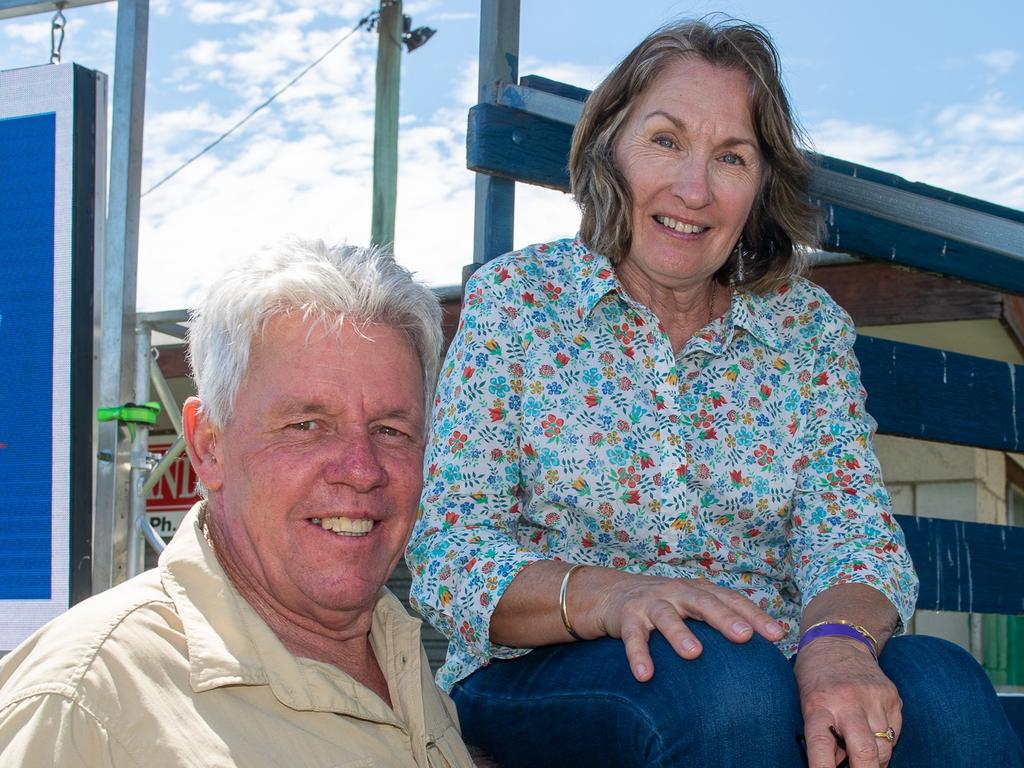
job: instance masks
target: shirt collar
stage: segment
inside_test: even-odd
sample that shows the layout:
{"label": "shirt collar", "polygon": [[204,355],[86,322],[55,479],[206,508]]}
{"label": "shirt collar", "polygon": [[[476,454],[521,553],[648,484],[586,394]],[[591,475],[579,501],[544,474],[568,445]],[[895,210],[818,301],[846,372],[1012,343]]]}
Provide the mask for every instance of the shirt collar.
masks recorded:
{"label": "shirt collar", "polygon": [[[763,296],[746,292],[733,292],[731,306],[717,332],[713,329],[695,340],[713,354],[722,354],[732,342],[737,328],[745,330],[771,349],[780,350],[782,345],[776,325],[772,304],[779,294],[788,291],[787,284],[780,289]],[[608,258],[587,248],[577,235],[571,242],[569,255],[576,284],[576,316],[581,319],[589,317],[601,300],[611,292],[616,292],[626,303],[630,302],[618,279],[614,268]]]}
{"label": "shirt collar", "polygon": [[569,258],[576,285],[576,315],[580,320],[590,316],[599,302],[611,291],[621,291],[621,287],[612,265],[605,255],[594,252],[585,246],[578,235],[571,241]]}
{"label": "shirt collar", "polygon": [[[373,720],[394,722],[393,711],[344,672],[329,664],[294,656],[237,590],[233,587],[201,530],[202,501],[192,507],[159,560],[160,578],[182,622],[188,648],[191,686],[197,693],[228,685],[269,685],[278,699],[291,709],[340,712]],[[375,606],[371,629],[371,642],[389,681],[393,679],[388,668],[391,656],[416,661],[418,671],[421,623],[409,615],[394,596],[382,587]]]}
{"label": "shirt collar", "polygon": [[[759,295],[744,291],[733,291],[731,305],[725,319],[727,329],[742,328],[755,337],[764,345],[776,351],[782,350],[782,345],[779,333],[774,302],[779,292],[774,292],[764,295]],[[781,289],[784,293],[788,288],[788,284]]]}

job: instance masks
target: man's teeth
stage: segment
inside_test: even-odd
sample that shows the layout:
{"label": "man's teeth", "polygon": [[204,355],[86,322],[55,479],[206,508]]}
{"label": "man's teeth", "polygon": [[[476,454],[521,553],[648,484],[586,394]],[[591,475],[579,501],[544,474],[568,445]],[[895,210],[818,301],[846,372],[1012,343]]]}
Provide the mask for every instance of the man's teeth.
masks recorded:
{"label": "man's teeth", "polygon": [[323,529],[332,531],[339,535],[346,536],[363,536],[368,534],[372,529],[374,525],[374,520],[363,518],[358,519],[342,517],[331,517],[329,518],[312,518],[311,521],[315,524],[320,525]]}
{"label": "man's teeth", "polygon": [[655,216],[656,220],[663,225],[678,232],[686,234],[697,234],[706,230],[707,228],[678,221],[666,216]]}

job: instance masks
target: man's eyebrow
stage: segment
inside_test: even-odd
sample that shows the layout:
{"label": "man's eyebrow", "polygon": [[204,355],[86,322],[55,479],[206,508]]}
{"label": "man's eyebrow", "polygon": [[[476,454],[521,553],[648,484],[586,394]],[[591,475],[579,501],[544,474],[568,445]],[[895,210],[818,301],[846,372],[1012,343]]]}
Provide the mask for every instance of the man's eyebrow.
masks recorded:
{"label": "man's eyebrow", "polygon": [[[687,133],[688,129],[684,121],[673,115],[661,109],[656,109],[649,113],[644,118],[645,122],[655,117],[663,117],[673,124],[681,133]],[[729,137],[719,143],[723,146],[747,145],[756,150],[759,149],[758,145],[755,139],[740,137]]]}

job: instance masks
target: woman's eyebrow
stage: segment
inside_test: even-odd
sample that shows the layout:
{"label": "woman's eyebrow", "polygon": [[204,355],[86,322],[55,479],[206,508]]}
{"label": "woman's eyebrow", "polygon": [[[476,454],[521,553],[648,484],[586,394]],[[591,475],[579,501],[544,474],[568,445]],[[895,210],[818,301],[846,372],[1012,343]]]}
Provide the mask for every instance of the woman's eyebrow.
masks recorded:
{"label": "woman's eyebrow", "polygon": [[[662,117],[670,122],[683,134],[687,133],[687,127],[685,122],[681,119],[661,109],[656,109],[649,113],[644,118],[645,123],[655,117]],[[744,137],[729,137],[718,143],[722,146],[728,146],[745,145],[749,146],[755,150],[759,150],[759,145],[755,139]]]}

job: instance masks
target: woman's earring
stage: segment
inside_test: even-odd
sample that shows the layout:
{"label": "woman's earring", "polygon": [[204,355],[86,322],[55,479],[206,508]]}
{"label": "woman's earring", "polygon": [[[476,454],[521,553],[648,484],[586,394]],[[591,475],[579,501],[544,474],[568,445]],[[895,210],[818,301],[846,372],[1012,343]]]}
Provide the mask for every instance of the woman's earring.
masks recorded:
{"label": "woman's earring", "polygon": [[745,279],[744,266],[748,253],[744,247],[742,237],[737,243],[734,250],[735,256],[735,265],[733,277],[733,285],[742,285]]}

